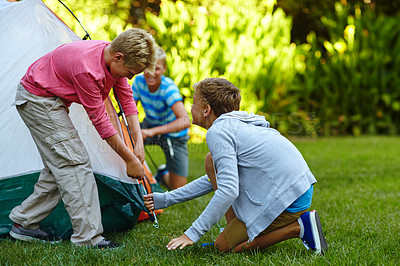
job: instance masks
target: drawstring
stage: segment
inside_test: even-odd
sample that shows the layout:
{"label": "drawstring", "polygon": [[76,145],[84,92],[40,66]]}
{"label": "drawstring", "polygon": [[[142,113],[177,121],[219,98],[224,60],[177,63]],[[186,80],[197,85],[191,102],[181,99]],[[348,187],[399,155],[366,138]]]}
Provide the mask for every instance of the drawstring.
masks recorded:
{"label": "drawstring", "polygon": [[166,138],[168,147],[169,148],[169,152],[171,157],[172,160],[174,156],[174,152],[171,141],[169,138]]}

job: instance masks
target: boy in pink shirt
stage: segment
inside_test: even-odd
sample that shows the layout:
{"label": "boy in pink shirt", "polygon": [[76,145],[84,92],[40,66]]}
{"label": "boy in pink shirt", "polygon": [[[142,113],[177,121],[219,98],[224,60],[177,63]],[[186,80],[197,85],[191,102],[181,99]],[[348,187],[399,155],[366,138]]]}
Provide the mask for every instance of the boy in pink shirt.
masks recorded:
{"label": "boy in pink shirt", "polygon": [[[98,194],[94,176],[90,164],[89,157],[68,115],[68,108],[72,102],[81,103],[99,134],[117,153],[126,162],[128,176],[139,179],[143,178],[144,147],[135,103],[132,99],[132,91],[127,79],[145,70],[154,71],[155,63],[155,42],[151,35],[143,30],[134,28],[121,33],[113,42],[97,41],[80,41],[62,45],[39,59],[30,66],[18,87],[15,104],[20,115],[29,129],[41,155],[44,167],[34,188],[34,193],[18,206],[13,209],[9,218],[15,222],[9,234],[16,239],[56,242],[60,241],[38,227],[39,222],[49,215],[62,199],[71,219],[73,231],[70,242],[79,246],[92,246],[96,248],[115,248],[121,245],[107,240],[101,235],[103,232]],[[108,96],[112,87],[120,101],[127,118],[136,145],[133,154],[126,146],[113,127],[105,110],[104,101]]]}

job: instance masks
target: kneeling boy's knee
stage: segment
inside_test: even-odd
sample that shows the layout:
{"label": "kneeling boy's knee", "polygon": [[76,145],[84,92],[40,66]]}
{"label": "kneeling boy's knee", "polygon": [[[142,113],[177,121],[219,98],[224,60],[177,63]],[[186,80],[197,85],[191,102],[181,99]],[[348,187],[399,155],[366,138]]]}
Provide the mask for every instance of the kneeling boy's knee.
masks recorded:
{"label": "kneeling boy's knee", "polygon": [[225,233],[221,233],[217,238],[215,241],[214,245],[217,249],[218,247],[219,252],[228,252],[232,250],[232,248],[230,247],[228,242],[224,234]]}
{"label": "kneeling boy's knee", "polygon": [[213,159],[211,153],[207,153],[207,154],[205,158],[205,165],[206,171],[211,170],[213,171],[214,170],[213,165]]}
{"label": "kneeling boy's knee", "polygon": [[210,178],[211,175],[211,177],[214,176],[214,172],[213,159],[210,152],[206,155],[205,162],[205,168],[206,172]]}
{"label": "kneeling boy's knee", "polygon": [[214,190],[218,189],[217,188],[216,179],[215,171],[214,173],[213,159],[210,152],[206,155],[205,162],[205,166],[206,174],[208,175],[209,179],[212,184]]}

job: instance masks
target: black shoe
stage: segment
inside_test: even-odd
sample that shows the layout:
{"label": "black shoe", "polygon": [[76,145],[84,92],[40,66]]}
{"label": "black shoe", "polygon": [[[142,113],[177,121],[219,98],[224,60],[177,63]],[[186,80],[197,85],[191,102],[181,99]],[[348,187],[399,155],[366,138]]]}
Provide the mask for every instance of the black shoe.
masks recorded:
{"label": "black shoe", "polygon": [[16,223],[14,223],[9,234],[12,237],[19,240],[31,242],[30,241],[48,242],[53,244],[62,242],[62,239],[51,234],[39,228],[37,229],[27,229]]}
{"label": "black shoe", "polygon": [[96,249],[112,249],[121,248],[125,246],[122,244],[117,243],[110,241],[106,239],[104,239],[97,244],[93,246]]}

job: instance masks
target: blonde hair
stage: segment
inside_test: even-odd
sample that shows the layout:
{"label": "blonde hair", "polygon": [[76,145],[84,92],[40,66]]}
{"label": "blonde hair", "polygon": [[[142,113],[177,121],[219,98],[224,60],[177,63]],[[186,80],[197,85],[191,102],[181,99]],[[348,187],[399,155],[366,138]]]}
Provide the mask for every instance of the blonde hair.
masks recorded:
{"label": "blonde hair", "polygon": [[157,46],[156,49],[156,61],[161,60],[164,66],[168,65],[167,64],[166,59],[166,54],[164,50],[159,46]]}
{"label": "blonde hair", "polygon": [[133,28],[125,31],[120,34],[111,42],[110,47],[111,52],[115,53],[118,52],[122,53],[124,56],[124,65],[131,68],[141,67],[144,70],[146,70],[152,73],[154,72],[156,60],[156,44],[153,37],[149,33],[144,30],[137,28]]}
{"label": "blonde hair", "polygon": [[238,111],[240,108],[240,103],[241,99],[240,90],[236,87],[229,81],[225,79],[221,78],[207,78],[193,85],[195,92],[202,101],[204,105],[210,105],[216,116],[218,117],[223,114],[233,111]]}

